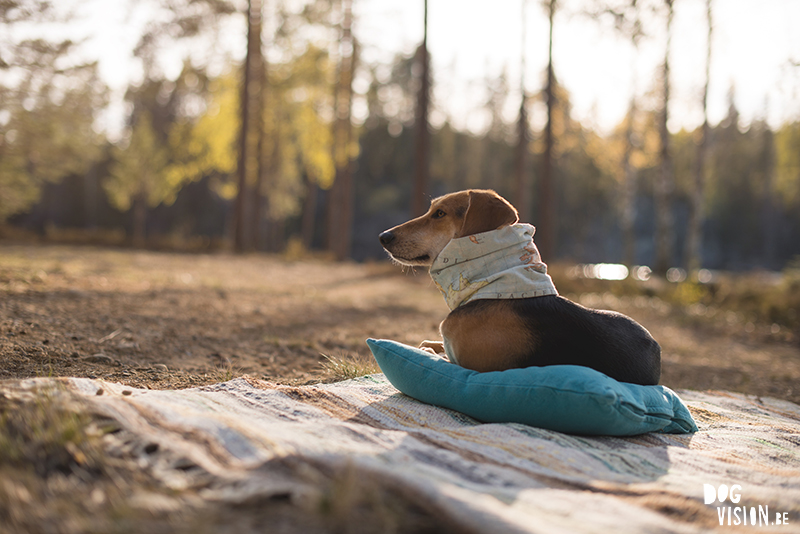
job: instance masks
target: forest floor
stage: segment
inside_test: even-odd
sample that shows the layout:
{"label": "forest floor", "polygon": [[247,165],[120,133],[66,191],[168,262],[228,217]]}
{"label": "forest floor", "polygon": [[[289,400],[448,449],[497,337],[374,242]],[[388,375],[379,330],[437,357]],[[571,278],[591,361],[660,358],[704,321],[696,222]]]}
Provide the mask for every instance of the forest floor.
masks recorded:
{"label": "forest floor", "polygon": [[[449,311],[424,269],[405,273],[387,262],[370,264],[334,263],[319,258],[296,260],[264,255],[201,255],[58,246],[0,246],[0,379],[57,376],[100,378],[140,388],[183,388],[213,383],[244,374],[294,386],[338,378],[325,356],[338,359],[359,355],[369,359],[365,338],[388,338],[416,346],[422,339],[438,339],[438,324]],[[550,269],[560,293],[591,307],[613,309],[631,316],[647,328],[662,346],[663,372],[661,383],[675,389],[721,389],[756,395],[776,397],[800,403],[800,344],[760,334],[762,327],[747,333],[742,325],[702,321],[656,298],[618,298],[600,288],[583,293],[557,269]]]}
{"label": "forest floor", "polygon": [[[438,325],[449,310],[424,269],[405,273],[387,262],[368,264],[336,263],[317,257],[297,259],[266,255],[186,254],[49,245],[39,246],[0,244],[0,384],[9,379],[70,376],[96,378],[140,388],[162,389],[200,386],[245,375],[294,386],[342,379],[341,362],[352,362],[369,369],[368,337],[393,339],[416,346],[423,339],[438,339]],[[614,309],[633,317],[648,329],[662,346],[663,373],[661,383],[673,389],[726,390],[800,402],[800,347],[796,337],[769,336],[770,325],[756,325],[746,330],[734,321],[703,321],[653,296],[616,297],[610,290],[615,282],[599,284],[590,291],[566,277],[567,268],[550,270],[561,293],[588,306]],[[5,481],[0,487],[0,518],[18,505],[35,502],[36,484],[31,482],[24,491]],[[10,405],[0,393],[0,423],[9,426]],[[43,531],[46,520],[28,525]],[[0,449],[9,444],[0,439]]]}

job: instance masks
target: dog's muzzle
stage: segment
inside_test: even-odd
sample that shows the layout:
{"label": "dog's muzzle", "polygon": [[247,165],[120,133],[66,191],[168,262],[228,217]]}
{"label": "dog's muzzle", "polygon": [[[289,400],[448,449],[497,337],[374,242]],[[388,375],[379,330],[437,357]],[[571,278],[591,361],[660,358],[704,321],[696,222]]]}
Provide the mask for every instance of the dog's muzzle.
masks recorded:
{"label": "dog's muzzle", "polygon": [[395,234],[393,232],[389,231],[385,231],[379,235],[379,239],[381,244],[385,247],[393,242],[395,238]]}

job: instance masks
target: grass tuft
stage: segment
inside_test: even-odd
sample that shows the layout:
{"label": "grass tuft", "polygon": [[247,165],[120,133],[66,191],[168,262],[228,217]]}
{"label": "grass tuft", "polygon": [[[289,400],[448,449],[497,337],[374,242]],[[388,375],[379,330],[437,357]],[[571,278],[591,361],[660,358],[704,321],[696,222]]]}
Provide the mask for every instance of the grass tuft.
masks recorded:
{"label": "grass tuft", "polygon": [[67,474],[77,469],[94,469],[97,465],[98,447],[100,431],[95,429],[89,416],[64,405],[63,401],[59,400],[61,392],[54,388],[38,390],[34,399],[26,402],[19,402],[0,392],[0,465],[26,466],[33,467],[39,476],[48,476],[56,472]]}
{"label": "grass tuft", "polygon": [[325,360],[322,363],[322,367],[330,377],[339,380],[345,380],[382,372],[377,363],[371,355],[367,356],[358,353],[350,352],[333,355],[321,354]]}
{"label": "grass tuft", "polygon": [[227,357],[224,363],[219,365],[215,368],[214,375],[215,379],[221,382],[226,382],[238,377],[242,376],[243,373],[237,368],[233,364]]}

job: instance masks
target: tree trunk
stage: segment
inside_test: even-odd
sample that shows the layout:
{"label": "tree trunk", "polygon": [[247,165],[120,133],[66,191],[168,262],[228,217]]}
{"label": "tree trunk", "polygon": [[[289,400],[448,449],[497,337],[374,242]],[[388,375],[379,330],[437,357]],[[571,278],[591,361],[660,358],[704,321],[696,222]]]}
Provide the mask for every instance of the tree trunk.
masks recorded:
{"label": "tree trunk", "polygon": [[[263,179],[269,188],[269,184],[276,183],[282,164],[282,141],[281,137],[278,133],[280,123],[283,118],[280,114],[280,110],[276,108],[272,110],[273,130],[274,134],[271,139],[270,156],[268,164],[263,167]],[[270,205],[267,197],[263,197],[262,212],[262,223],[265,230],[264,235],[264,250],[271,252],[275,252],[281,250],[282,237],[278,239],[276,237],[283,231],[274,227],[283,225],[283,221],[277,217],[273,206]]]}
{"label": "tree trunk", "polygon": [[778,249],[777,236],[779,231],[777,218],[779,203],[774,190],[775,172],[775,157],[774,134],[765,121],[762,135],[762,149],[761,166],[764,171],[764,188],[762,194],[761,218],[762,234],[762,261],[764,266],[769,269],[776,269],[780,266],[776,260]]}
{"label": "tree trunk", "polygon": [[428,120],[430,83],[429,60],[427,45],[428,9],[428,1],[424,0],[424,30],[422,43],[418,50],[418,59],[421,65],[421,75],[416,114],[416,126],[415,169],[411,203],[411,216],[416,217],[427,211],[429,191],[429,153],[430,137]]}
{"label": "tree trunk", "polygon": [[266,216],[265,251],[272,253],[279,253],[285,250],[286,246],[285,239],[285,219],[276,217],[268,212]]}
{"label": "tree trunk", "polygon": [[234,251],[241,252],[246,248],[248,235],[245,226],[245,214],[248,197],[247,192],[249,150],[248,150],[250,127],[249,117],[250,113],[250,102],[253,89],[251,85],[256,41],[255,14],[256,8],[260,14],[260,0],[248,0],[246,15],[247,27],[247,50],[244,62],[241,90],[239,151],[237,167],[237,176],[238,190],[234,205],[233,219]]}
{"label": "tree trunk", "polygon": [[336,176],[331,198],[332,206],[331,247],[337,260],[342,261],[350,257],[352,248],[353,204],[353,187],[350,148],[352,141],[352,107],[353,91],[352,86],[356,57],[356,44],[352,35],[352,0],[343,0],[342,36],[340,46],[341,53],[339,69],[338,86],[335,103],[336,109],[334,140],[334,157],[336,168]]}
{"label": "tree trunk", "polygon": [[515,199],[514,203],[519,213],[520,220],[524,222],[530,222],[530,215],[528,205],[529,187],[527,156],[529,141],[528,120],[525,108],[526,98],[523,93],[518,120],[518,134],[517,145],[515,149]]}
{"label": "tree trunk", "polygon": [[674,174],[671,156],[668,126],[668,114],[670,91],[670,73],[669,60],[672,32],[673,6],[673,0],[664,0],[667,7],[667,40],[663,72],[663,106],[661,115],[660,132],[661,149],[660,154],[660,168],[654,188],[655,198],[656,225],[655,232],[655,251],[654,272],[664,275],[670,267],[672,261],[674,233],[674,222],[672,212],[672,196],[674,188]]}
{"label": "tree trunk", "polygon": [[337,170],[332,186],[326,193],[325,197],[326,203],[325,219],[326,223],[324,238],[324,248],[335,255],[338,246],[339,232],[339,226],[341,218],[341,204],[340,199],[341,181]]}
{"label": "tree trunk", "polygon": [[341,217],[340,212],[341,208],[340,197],[340,190],[342,186],[339,174],[339,167],[338,162],[339,154],[338,133],[340,124],[338,118],[339,103],[341,96],[340,91],[341,67],[341,61],[336,69],[338,69],[333,92],[333,101],[334,119],[332,123],[332,153],[335,170],[334,180],[330,188],[325,193],[325,209],[324,248],[334,254],[338,246],[339,224]]}
{"label": "tree trunk", "polygon": [[84,201],[84,227],[88,230],[96,230],[98,225],[98,172],[97,165],[92,165],[84,175],[83,185]]}
{"label": "tree trunk", "polygon": [[264,211],[267,200],[266,184],[269,165],[267,160],[266,147],[265,114],[267,107],[267,64],[262,52],[262,39],[263,17],[261,2],[257,0],[257,5],[253,5],[253,27],[254,39],[252,64],[253,78],[256,82],[252,97],[254,106],[252,111],[256,140],[256,177],[253,191],[254,203],[250,227],[252,234],[252,241],[249,248],[257,250],[263,249],[265,245],[265,236],[263,231],[264,221]]}
{"label": "tree trunk", "polygon": [[520,83],[521,97],[517,128],[518,132],[517,144],[515,154],[515,178],[514,203],[518,210],[521,222],[530,222],[529,203],[529,184],[527,160],[527,154],[530,137],[526,110],[527,96],[525,85],[526,55],[525,51],[526,43],[526,6],[527,2],[523,0],[522,5],[522,33],[521,70]]}
{"label": "tree trunk", "polygon": [[554,188],[553,169],[554,148],[553,127],[553,116],[555,104],[554,91],[554,74],[552,57],[553,41],[553,25],[556,8],[556,0],[548,0],[549,34],[548,63],[547,70],[547,84],[545,90],[545,97],[547,108],[547,120],[544,133],[545,144],[540,185],[538,238],[537,243],[543,259],[546,261],[554,259],[557,234],[556,221],[556,200]]}
{"label": "tree trunk", "polygon": [[145,192],[139,192],[134,196],[132,204],[133,241],[133,245],[138,248],[144,247],[146,243],[147,207],[147,197]]}
{"label": "tree trunk", "polygon": [[335,189],[337,186],[335,179],[332,185],[328,190],[321,190],[323,203],[323,210],[322,245],[324,250],[329,251],[333,251],[334,241],[334,231],[331,229],[335,226],[334,221],[336,220],[335,205]]}
{"label": "tree trunk", "polygon": [[301,233],[303,245],[306,250],[311,250],[313,247],[317,205],[318,187],[308,176],[306,179],[306,196],[304,201],[301,224]]}
{"label": "tree trunk", "polygon": [[704,211],[704,202],[705,166],[710,130],[708,121],[707,104],[709,86],[712,39],[712,17],[711,0],[706,0],[707,22],[708,28],[705,73],[705,84],[702,98],[703,120],[696,156],[693,187],[691,192],[686,245],[686,266],[690,273],[699,269],[702,265],[701,255],[702,251],[702,229],[705,216]]}
{"label": "tree trunk", "polygon": [[622,188],[622,222],[624,263],[630,267],[636,263],[635,228],[637,181],[637,173],[631,162],[631,157],[634,147],[634,127],[637,110],[635,92],[631,97],[626,128],[625,140],[626,144],[623,159],[623,170],[624,174]]}

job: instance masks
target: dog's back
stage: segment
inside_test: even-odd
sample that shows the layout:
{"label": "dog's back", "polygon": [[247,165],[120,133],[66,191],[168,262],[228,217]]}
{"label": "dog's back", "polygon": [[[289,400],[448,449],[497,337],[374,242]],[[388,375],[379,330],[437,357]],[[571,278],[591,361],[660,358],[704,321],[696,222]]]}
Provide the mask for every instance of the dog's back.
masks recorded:
{"label": "dog's back", "polygon": [[[524,349],[515,351],[511,361],[505,358],[504,366],[518,368],[534,366],[557,365],[578,365],[592,368],[620,381],[645,385],[654,385],[659,382],[661,370],[661,348],[645,328],[626,316],[615,312],[588,309],[559,296],[544,296],[524,299],[512,299],[500,301],[488,299],[469,302],[451,313],[447,320],[457,323],[461,317],[491,315],[501,301],[505,309],[516,317],[528,333]],[[469,362],[464,362],[459,358],[461,365],[469,366]]]}

